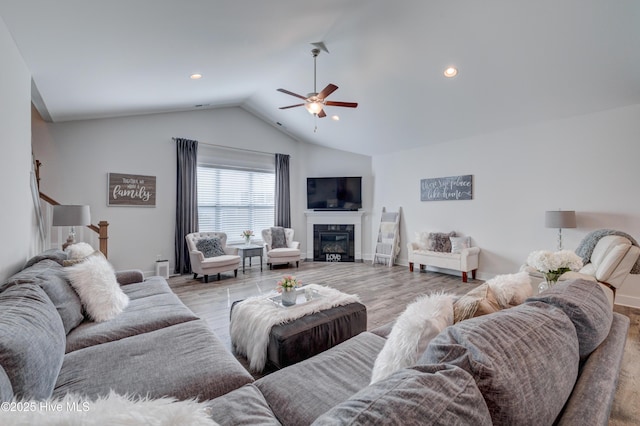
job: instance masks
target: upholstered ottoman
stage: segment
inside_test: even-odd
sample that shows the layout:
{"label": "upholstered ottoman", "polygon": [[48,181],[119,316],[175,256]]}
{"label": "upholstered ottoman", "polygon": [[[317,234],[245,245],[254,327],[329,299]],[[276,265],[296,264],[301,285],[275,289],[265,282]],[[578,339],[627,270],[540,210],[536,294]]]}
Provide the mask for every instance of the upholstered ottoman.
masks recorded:
{"label": "upholstered ottoman", "polygon": [[[344,305],[335,307],[310,314],[283,324],[273,326],[270,331],[267,352],[267,362],[279,369],[306,359],[337,345],[366,330],[367,324],[367,317],[366,306],[358,302],[354,302]],[[231,314],[235,307],[241,300],[234,302],[231,307]]]}
{"label": "upholstered ottoman", "polygon": [[272,327],[269,338],[267,360],[277,368],[282,368],[311,357],[332,347],[366,330],[367,324],[367,314],[365,305],[355,302],[350,304],[336,307],[305,316],[291,322]]}

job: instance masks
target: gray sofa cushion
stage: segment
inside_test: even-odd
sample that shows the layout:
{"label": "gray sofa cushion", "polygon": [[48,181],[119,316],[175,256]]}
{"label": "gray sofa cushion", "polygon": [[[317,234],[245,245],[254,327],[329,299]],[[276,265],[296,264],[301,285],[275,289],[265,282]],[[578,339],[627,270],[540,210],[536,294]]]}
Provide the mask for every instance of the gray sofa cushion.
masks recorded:
{"label": "gray sofa cushion", "polygon": [[413,424],[436,425],[492,425],[492,420],[485,401],[472,376],[460,368],[450,365],[424,365],[398,371],[388,378],[367,387],[357,393],[348,400],[336,406],[315,421],[312,425],[354,425],[386,424],[409,425]]}
{"label": "gray sofa cushion", "polygon": [[131,300],[123,312],[111,320],[102,322],[95,322],[87,320],[70,332],[67,337],[66,352],[69,353],[86,347],[121,339],[143,333],[156,330],[179,323],[195,320],[199,318],[180,301],[176,295],[172,293],[154,295]]}
{"label": "gray sofa cushion", "polygon": [[33,257],[27,261],[23,268],[23,270],[43,260],[47,259],[52,260],[61,265],[62,265],[64,260],[67,260],[68,256],[66,252],[58,249],[49,249]]}
{"label": "gray sofa cushion", "polygon": [[61,397],[70,392],[93,398],[107,395],[110,389],[122,394],[147,395],[152,398],[167,396],[183,399],[196,397],[200,400],[213,399],[253,381],[252,377],[242,366],[202,320],[196,320],[90,347],[66,354],[54,391],[54,397]]}
{"label": "gray sofa cushion", "polygon": [[298,425],[309,424],[332,407],[346,400],[355,393],[369,384],[371,374],[376,357],[387,340],[368,332],[364,332],[334,347],[311,358],[268,375],[256,381],[255,384],[260,390],[279,421],[284,424]]}
{"label": "gray sofa cushion", "polygon": [[15,397],[25,399],[42,399],[50,397],[64,357],[65,332],[60,316],[44,291],[37,284],[21,284],[12,286],[0,294],[0,364],[10,379]]}
{"label": "gray sofa cushion", "polygon": [[74,328],[84,320],[84,316],[80,299],[67,280],[64,274],[64,268],[54,260],[46,258],[43,254],[40,261],[10,277],[6,282],[5,288],[10,285],[31,283],[39,285],[45,292],[56,308],[63,322],[65,333],[69,333]]}
{"label": "gray sofa cushion", "polygon": [[173,292],[164,278],[157,276],[152,276],[143,281],[135,283],[124,285],[121,287],[124,293],[128,296],[130,300],[133,300],[150,296],[164,294],[174,294]]}
{"label": "gray sofa cushion", "polygon": [[607,336],[611,327],[613,315],[608,299],[598,284],[592,280],[576,279],[559,283],[540,295],[527,299],[531,301],[540,301],[560,308],[572,321],[577,332],[580,355],[583,358],[589,355]]}
{"label": "gray sofa cushion", "polygon": [[0,365],[0,401],[4,402],[13,400],[14,395],[12,386],[10,381],[4,369]]}
{"label": "gray sofa cushion", "polygon": [[494,423],[511,425],[542,424],[552,424],[561,411],[571,392],[576,381],[579,366],[578,343],[575,329],[571,321],[560,309],[541,302],[532,302],[484,316],[463,321],[446,329],[431,342],[420,362],[426,364],[444,363],[456,365],[470,373],[474,378],[486,401]]}
{"label": "gray sofa cushion", "polygon": [[206,403],[211,414],[211,418],[220,425],[281,425],[281,423],[277,420],[263,396],[254,384],[247,384],[242,387]]}

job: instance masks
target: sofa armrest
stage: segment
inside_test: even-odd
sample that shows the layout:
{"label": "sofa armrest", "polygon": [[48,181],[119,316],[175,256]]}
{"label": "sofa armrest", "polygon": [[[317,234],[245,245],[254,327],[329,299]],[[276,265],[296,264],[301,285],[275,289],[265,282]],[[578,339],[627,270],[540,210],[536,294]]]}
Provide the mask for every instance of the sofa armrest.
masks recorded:
{"label": "sofa armrest", "polygon": [[144,275],[142,271],[138,269],[133,269],[129,270],[116,271],[116,276],[117,282],[121,285],[125,285],[134,283],[143,282],[144,280]]}
{"label": "sofa armrest", "polygon": [[610,413],[616,391],[630,320],[623,315],[614,312],[612,325],[608,336],[589,356],[584,363],[572,393],[565,406],[564,410],[556,424],[561,425],[567,425],[584,424],[586,418],[591,425],[608,425]]}
{"label": "sofa armrest", "polygon": [[478,255],[480,252],[480,248],[478,247],[470,247],[465,249],[464,248],[461,252],[461,256],[463,257],[467,257],[469,256]]}
{"label": "sofa armrest", "polygon": [[196,250],[192,250],[191,252],[190,250],[190,257],[199,261],[202,262],[205,260],[204,254],[200,251]]}

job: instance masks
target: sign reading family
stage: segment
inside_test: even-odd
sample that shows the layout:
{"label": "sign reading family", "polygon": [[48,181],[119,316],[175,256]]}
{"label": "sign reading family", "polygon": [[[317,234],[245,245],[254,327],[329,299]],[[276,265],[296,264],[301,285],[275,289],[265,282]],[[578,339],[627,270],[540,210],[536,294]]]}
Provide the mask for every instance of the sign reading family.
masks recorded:
{"label": "sign reading family", "polygon": [[461,200],[472,200],[472,175],[462,175],[460,176],[443,177],[437,178],[421,179],[420,184],[421,201]]}
{"label": "sign reading family", "polygon": [[156,176],[135,175],[115,173],[108,173],[108,206],[130,206],[155,207],[156,203]]}

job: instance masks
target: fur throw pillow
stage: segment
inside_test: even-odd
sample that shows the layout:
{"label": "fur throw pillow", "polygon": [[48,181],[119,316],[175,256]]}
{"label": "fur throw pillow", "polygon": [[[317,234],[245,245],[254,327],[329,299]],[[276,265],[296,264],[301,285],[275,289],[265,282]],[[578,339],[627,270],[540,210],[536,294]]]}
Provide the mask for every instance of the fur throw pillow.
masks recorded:
{"label": "fur throw pillow", "polygon": [[92,319],[97,322],[110,320],[122,312],[129,302],[129,298],[122,290],[117,281],[114,269],[104,256],[101,254],[87,257],[83,262],[65,268],[66,275],[70,283],[78,294],[87,314]]}
{"label": "fur throw pillow", "polygon": [[225,253],[221,240],[217,237],[210,238],[202,238],[196,241],[196,248],[201,252],[202,252],[205,258],[215,257],[224,255]]}
{"label": "fur throw pillow", "polygon": [[376,359],[373,369],[371,382],[372,384],[389,376],[398,370],[415,364],[431,340],[445,328],[453,323],[453,296],[447,294],[438,293],[424,296],[411,303],[399,317],[393,327],[383,348]]}
{"label": "fur throw pillow", "polygon": [[2,424],[8,426],[28,425],[35,424],[43,426],[72,425],[98,426],[105,425],[142,425],[169,426],[177,425],[206,426],[218,425],[210,417],[209,409],[206,404],[191,400],[180,401],[170,397],[164,397],[156,399],[143,398],[126,395],[122,396],[112,391],[108,395],[94,400],[69,393],[60,399],[51,399],[44,401],[24,402],[24,406],[29,407],[32,402],[35,407],[45,406],[53,408],[49,410],[38,409],[19,411],[7,411],[2,414]]}
{"label": "fur throw pillow", "polygon": [[515,274],[511,274],[499,275],[477,287],[455,301],[454,306],[454,322],[456,323],[471,318],[488,314],[522,304],[533,292],[530,282],[529,274],[525,272],[520,272]]}
{"label": "fur throw pillow", "polygon": [[438,252],[451,253],[451,244],[450,237],[455,237],[456,233],[453,231],[448,233],[430,233],[428,237],[427,250]]}
{"label": "fur throw pillow", "polygon": [[84,242],[79,242],[70,245],[66,247],[64,251],[68,254],[68,259],[81,259],[90,255],[95,251],[93,247],[89,244]]}

